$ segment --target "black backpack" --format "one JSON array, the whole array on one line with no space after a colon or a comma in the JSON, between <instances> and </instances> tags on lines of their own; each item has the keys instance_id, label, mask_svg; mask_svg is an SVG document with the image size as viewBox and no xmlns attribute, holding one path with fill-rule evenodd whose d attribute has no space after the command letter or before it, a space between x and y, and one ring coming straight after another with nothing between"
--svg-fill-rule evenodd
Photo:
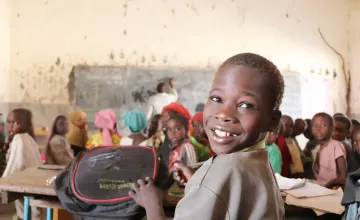
<instances>
[{"instance_id":1,"label":"black backpack","mask_svg":"<svg viewBox=\"0 0 360 220\"><path fill-rule=\"evenodd\" d=\"M56 178L54 184L54 188L59 199L63 207L79 219L86 220L103 220L107 219L130 220L141 220L145 215L145 210L137 204L128 194L131 188L133 182L146 177L152 177L155 183L159 188L166 189L170 187L173 181L166 166L160 156L156 154L155 148L136 146L124 146L120 147L97 147L79 154Z\"/></svg>"}]
</instances>

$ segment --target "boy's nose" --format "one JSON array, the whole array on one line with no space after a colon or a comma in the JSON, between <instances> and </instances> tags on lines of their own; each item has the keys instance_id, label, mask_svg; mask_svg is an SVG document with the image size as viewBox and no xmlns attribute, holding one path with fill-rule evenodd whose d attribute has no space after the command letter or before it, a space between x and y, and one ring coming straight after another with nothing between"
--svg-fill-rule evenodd
<instances>
[{"instance_id":1,"label":"boy's nose","mask_svg":"<svg viewBox=\"0 0 360 220\"><path fill-rule=\"evenodd\" d=\"M217 120L228 123L229 122L233 123L238 121L237 117L235 115L234 110L233 110L230 108L222 108L217 114L215 117Z\"/></svg>"}]
</instances>

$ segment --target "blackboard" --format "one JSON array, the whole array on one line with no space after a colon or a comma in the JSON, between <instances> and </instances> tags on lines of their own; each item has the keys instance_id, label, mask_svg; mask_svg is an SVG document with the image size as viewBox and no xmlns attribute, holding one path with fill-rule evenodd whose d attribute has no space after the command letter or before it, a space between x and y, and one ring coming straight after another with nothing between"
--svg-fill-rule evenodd
<instances>
[{"instance_id":1,"label":"blackboard","mask_svg":"<svg viewBox=\"0 0 360 220\"><path fill-rule=\"evenodd\" d=\"M77 66L74 70L75 76L76 96L75 107L80 108L88 114L88 118L90 129L94 128L92 123L96 112L105 108L111 108L115 110L121 122L121 116L127 111L133 109L142 109L146 114L147 106L147 101L151 95L155 94L157 84L161 82L167 83L170 77L175 78L175 83L179 96L178 102L182 104L189 109L192 114L201 109L201 104L206 101L215 73L215 69L189 68L173 68L169 69L151 68L144 68L128 66ZM301 82L299 73L286 72L283 73L285 84L285 93L281 108L284 114L288 114L294 117L302 117L301 100Z\"/></svg>"},{"instance_id":2,"label":"blackboard","mask_svg":"<svg viewBox=\"0 0 360 220\"><path fill-rule=\"evenodd\" d=\"M75 107L84 110L88 115L88 120L91 128L95 113L100 110L106 108L112 108L117 112L119 119L127 111L133 109L140 109L146 112L147 108L147 101L151 95L155 94L157 84L161 82L167 83L170 77L174 77L175 85L179 95L178 102L182 104L189 109L191 113L195 113L195 110L199 103L204 103L210 90L215 72L213 69L179 68L170 69L150 68L143 68L128 66L77 66L74 70L75 76L76 98Z\"/></svg>"}]
</instances>

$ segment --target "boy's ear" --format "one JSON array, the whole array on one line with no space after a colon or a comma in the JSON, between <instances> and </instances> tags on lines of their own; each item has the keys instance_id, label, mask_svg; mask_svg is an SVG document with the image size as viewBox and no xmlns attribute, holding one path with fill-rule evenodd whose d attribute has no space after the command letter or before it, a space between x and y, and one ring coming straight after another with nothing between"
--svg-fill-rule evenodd
<instances>
[{"instance_id":1,"label":"boy's ear","mask_svg":"<svg viewBox=\"0 0 360 220\"><path fill-rule=\"evenodd\" d=\"M282 115L281 111L279 110L273 110L271 116L271 118L268 125L267 129L269 129L266 131L275 131L277 128L281 119Z\"/></svg>"}]
</instances>

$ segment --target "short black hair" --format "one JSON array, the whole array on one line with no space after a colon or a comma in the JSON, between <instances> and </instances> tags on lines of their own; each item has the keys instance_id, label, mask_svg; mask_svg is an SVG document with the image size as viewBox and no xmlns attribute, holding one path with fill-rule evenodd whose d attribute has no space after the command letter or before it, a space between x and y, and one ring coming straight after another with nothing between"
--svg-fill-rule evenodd
<instances>
[{"instance_id":1,"label":"short black hair","mask_svg":"<svg viewBox=\"0 0 360 220\"><path fill-rule=\"evenodd\" d=\"M188 132L189 128L189 120L187 119L183 116L179 114L176 113L171 116L170 117L168 120L168 121L173 120L177 120L182 124L180 125L184 126L186 133Z\"/></svg>"},{"instance_id":2,"label":"short black hair","mask_svg":"<svg viewBox=\"0 0 360 220\"><path fill-rule=\"evenodd\" d=\"M329 123L330 127L333 127L334 123L333 117L330 117L332 116L324 112L319 112L321 113L318 113L313 116L313 120L317 117L323 117L327 119Z\"/></svg>"},{"instance_id":3,"label":"short black hair","mask_svg":"<svg viewBox=\"0 0 360 220\"><path fill-rule=\"evenodd\" d=\"M333 118L337 117L338 116L346 116L342 113L338 112L339 113L335 113L333 116Z\"/></svg>"},{"instance_id":4,"label":"short black hair","mask_svg":"<svg viewBox=\"0 0 360 220\"><path fill-rule=\"evenodd\" d=\"M360 122L359 121L355 119L351 119L352 125L359 126L360 126Z\"/></svg>"},{"instance_id":5,"label":"short black hair","mask_svg":"<svg viewBox=\"0 0 360 220\"><path fill-rule=\"evenodd\" d=\"M294 121L292 117L288 115L282 115L281 120L288 119L292 121L294 124Z\"/></svg>"},{"instance_id":6,"label":"short black hair","mask_svg":"<svg viewBox=\"0 0 360 220\"><path fill-rule=\"evenodd\" d=\"M272 108L278 110L279 110L282 100L284 93L284 88L285 86L283 77L276 65L269 60L264 57L257 54L251 53L240 53L229 58L221 65L219 69L229 66L234 65L240 65L249 68L254 68L259 72L263 74L263 76L267 78L267 81L271 81L271 84L270 84L275 92L272 102Z\"/></svg>"},{"instance_id":7,"label":"short black hair","mask_svg":"<svg viewBox=\"0 0 360 220\"><path fill-rule=\"evenodd\" d=\"M157 92L159 93L163 92L163 89L165 85L165 83L159 83L157 86Z\"/></svg>"},{"instance_id":8,"label":"short black hair","mask_svg":"<svg viewBox=\"0 0 360 220\"><path fill-rule=\"evenodd\" d=\"M347 117L343 115L338 115L334 117L334 121L337 121L342 123L345 124L346 127L349 131L350 129L352 124L350 119Z\"/></svg>"}]
</instances>

